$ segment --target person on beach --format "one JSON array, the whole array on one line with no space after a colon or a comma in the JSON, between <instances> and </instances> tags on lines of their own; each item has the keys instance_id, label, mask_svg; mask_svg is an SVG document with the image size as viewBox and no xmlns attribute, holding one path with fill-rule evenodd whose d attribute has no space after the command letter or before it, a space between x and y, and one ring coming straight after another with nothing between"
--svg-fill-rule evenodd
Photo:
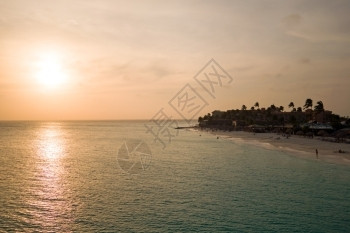
<instances>
[{"instance_id":1,"label":"person on beach","mask_svg":"<svg viewBox=\"0 0 350 233\"><path fill-rule=\"evenodd\" d=\"M315 151L316 153L316 157L318 160L318 151L317 147Z\"/></svg>"}]
</instances>

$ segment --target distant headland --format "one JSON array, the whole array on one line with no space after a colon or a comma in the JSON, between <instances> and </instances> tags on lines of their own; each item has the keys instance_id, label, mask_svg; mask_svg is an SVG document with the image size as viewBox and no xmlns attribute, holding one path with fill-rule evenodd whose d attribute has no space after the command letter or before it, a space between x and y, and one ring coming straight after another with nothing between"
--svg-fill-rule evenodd
<instances>
[{"instance_id":1,"label":"distant headland","mask_svg":"<svg viewBox=\"0 0 350 233\"><path fill-rule=\"evenodd\" d=\"M288 135L303 135L309 137L319 136L327 138L332 141L337 142L347 142L347 139L350 139L350 121L349 117L342 117L325 109L322 100L313 105L313 99L307 98L303 107L296 107L293 102L289 102L288 111L282 106L276 106L273 104L267 108L261 107L257 101L249 110L246 105L242 105L241 109L222 111L216 110L198 118L199 128L206 129L232 131L245 131L257 133L282 133Z\"/></svg>"}]
</instances>

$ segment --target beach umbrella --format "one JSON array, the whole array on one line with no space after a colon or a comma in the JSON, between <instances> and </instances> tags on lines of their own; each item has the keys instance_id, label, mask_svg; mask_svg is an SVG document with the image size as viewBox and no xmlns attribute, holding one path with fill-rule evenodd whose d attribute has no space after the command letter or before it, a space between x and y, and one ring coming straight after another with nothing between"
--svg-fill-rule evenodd
<instances>
[{"instance_id":1,"label":"beach umbrella","mask_svg":"<svg viewBox=\"0 0 350 233\"><path fill-rule=\"evenodd\" d=\"M348 129L344 129L338 130L335 134L335 136L339 138L344 138L348 136L350 136L350 129L346 128Z\"/></svg>"},{"instance_id":2,"label":"beach umbrella","mask_svg":"<svg viewBox=\"0 0 350 233\"><path fill-rule=\"evenodd\" d=\"M325 130L321 130L316 134L319 136L320 136L324 137L329 135Z\"/></svg>"},{"instance_id":3,"label":"beach umbrella","mask_svg":"<svg viewBox=\"0 0 350 233\"><path fill-rule=\"evenodd\" d=\"M313 133L312 132L308 132L307 131L306 136L312 137L313 135Z\"/></svg>"},{"instance_id":4,"label":"beach umbrella","mask_svg":"<svg viewBox=\"0 0 350 233\"><path fill-rule=\"evenodd\" d=\"M296 135L304 135L303 131L298 131L297 130Z\"/></svg>"}]
</instances>

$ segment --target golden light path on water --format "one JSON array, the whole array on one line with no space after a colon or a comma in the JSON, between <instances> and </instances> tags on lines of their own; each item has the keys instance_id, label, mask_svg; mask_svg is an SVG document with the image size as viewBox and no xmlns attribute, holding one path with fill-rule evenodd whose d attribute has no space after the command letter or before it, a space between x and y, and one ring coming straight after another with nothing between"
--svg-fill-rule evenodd
<instances>
[{"instance_id":1,"label":"golden light path on water","mask_svg":"<svg viewBox=\"0 0 350 233\"><path fill-rule=\"evenodd\" d=\"M65 136L60 124L58 123L43 123L43 127L40 128L36 142L36 173L33 198L30 204L35 211L31 213L34 217L36 223L45 229L57 230L70 222L71 218L70 215L71 211L69 202L65 196L63 175L64 173L64 169L62 165L62 160L66 153L66 145Z\"/></svg>"}]
</instances>

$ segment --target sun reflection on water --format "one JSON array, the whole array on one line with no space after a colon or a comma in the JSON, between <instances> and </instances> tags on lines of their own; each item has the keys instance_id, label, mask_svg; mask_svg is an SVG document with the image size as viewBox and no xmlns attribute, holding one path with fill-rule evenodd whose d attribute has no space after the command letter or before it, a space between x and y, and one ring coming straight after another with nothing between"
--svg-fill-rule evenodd
<instances>
[{"instance_id":1,"label":"sun reflection on water","mask_svg":"<svg viewBox=\"0 0 350 233\"><path fill-rule=\"evenodd\" d=\"M29 203L32 207L34 211L32 211L33 220L43 228L52 231L57 231L56 227L65 224L69 224L71 217L71 208L64 189L64 172L63 159L66 153L65 132L58 123L44 123L38 131L38 136L36 142L36 172L32 191L33 197Z\"/></svg>"},{"instance_id":2,"label":"sun reflection on water","mask_svg":"<svg viewBox=\"0 0 350 233\"><path fill-rule=\"evenodd\" d=\"M64 147L65 149L64 141L62 137L62 133L60 127L54 125L43 129L40 133L39 143L38 147L39 151L38 151L40 155L44 158L52 160L54 159L58 159L64 155Z\"/></svg>"}]
</instances>

